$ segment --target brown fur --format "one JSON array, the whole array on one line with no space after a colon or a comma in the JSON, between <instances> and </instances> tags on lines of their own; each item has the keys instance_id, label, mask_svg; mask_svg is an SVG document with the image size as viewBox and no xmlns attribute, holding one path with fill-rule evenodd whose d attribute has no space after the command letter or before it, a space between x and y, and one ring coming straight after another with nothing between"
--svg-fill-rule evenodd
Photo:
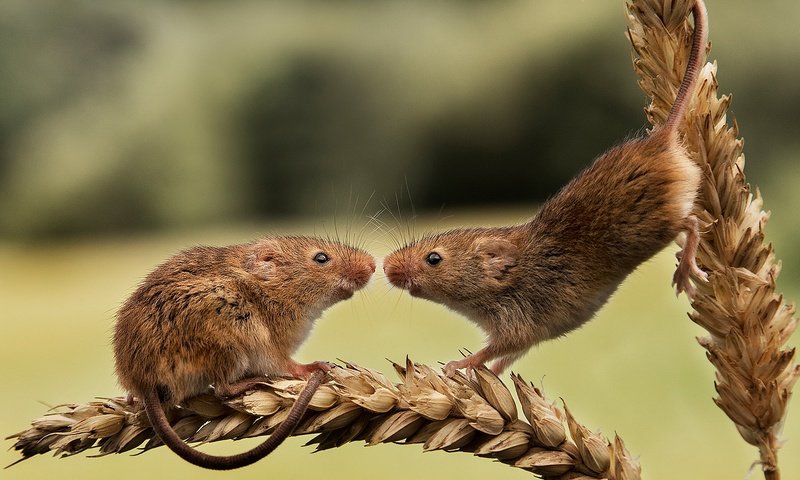
<instances>
[{"instance_id":1,"label":"brown fur","mask_svg":"<svg viewBox=\"0 0 800 480\"><path fill-rule=\"evenodd\" d=\"M640 264L667 246L681 231L696 227L691 211L702 173L679 142L677 131L699 71L700 51L706 44L705 6L699 0L694 12L696 27L692 55L679 93L665 124L646 137L632 140L614 147L598 158L543 206L539 213L528 223L512 227L458 229L425 237L390 254L384 261L384 270L392 284L408 290L413 295L443 304L465 315L480 326L488 335L487 347L463 360L449 363L444 370L450 375L458 368L471 367L492 359L499 358L492 368L499 373L536 343L567 333L588 321L616 289L622 280ZM675 280L679 290L690 292L689 273L702 280L705 274L696 267L693 253L682 258ZM443 259L432 266L425 260L432 251ZM696 243L696 231L690 231L690 240Z\"/></svg>"},{"instance_id":2,"label":"brown fur","mask_svg":"<svg viewBox=\"0 0 800 480\"><path fill-rule=\"evenodd\" d=\"M140 399L150 392L157 392L160 401L172 405L206 390L210 384L222 391L242 378L268 374L306 375L319 368L317 364L301 365L290 358L310 332L314 321L326 308L349 297L368 282L375 268L374 258L362 251L336 242L307 237L272 237L253 243L221 247L194 247L172 257L149 274L118 312L114 340L117 375L122 386ZM313 260L318 252L326 253L330 260L322 265Z\"/></svg>"}]
</instances>

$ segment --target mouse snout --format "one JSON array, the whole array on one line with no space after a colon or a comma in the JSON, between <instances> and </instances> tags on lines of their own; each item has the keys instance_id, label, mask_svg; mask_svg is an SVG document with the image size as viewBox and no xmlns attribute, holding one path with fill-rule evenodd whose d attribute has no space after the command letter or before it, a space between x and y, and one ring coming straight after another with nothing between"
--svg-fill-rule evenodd
<instances>
[{"instance_id":1,"label":"mouse snout","mask_svg":"<svg viewBox=\"0 0 800 480\"><path fill-rule=\"evenodd\" d=\"M347 266L345 270L344 275L354 286L357 289L366 285L374 272L376 268L374 259L370 259L359 263L355 262Z\"/></svg>"},{"instance_id":2,"label":"mouse snout","mask_svg":"<svg viewBox=\"0 0 800 480\"><path fill-rule=\"evenodd\" d=\"M360 269L356 276L358 281L363 285L367 283L376 269L376 265L374 259L370 258Z\"/></svg>"},{"instance_id":3,"label":"mouse snout","mask_svg":"<svg viewBox=\"0 0 800 480\"><path fill-rule=\"evenodd\" d=\"M388 280L396 287L405 288L410 279L414 277L413 266L408 263L410 262L398 261L393 258L387 258L384 262L383 270Z\"/></svg>"}]
</instances>

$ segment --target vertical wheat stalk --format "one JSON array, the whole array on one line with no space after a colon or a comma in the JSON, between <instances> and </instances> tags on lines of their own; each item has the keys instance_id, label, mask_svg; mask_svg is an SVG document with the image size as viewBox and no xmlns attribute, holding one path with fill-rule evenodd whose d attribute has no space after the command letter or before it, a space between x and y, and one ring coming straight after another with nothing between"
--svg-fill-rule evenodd
<instances>
[{"instance_id":1,"label":"vertical wheat stalk","mask_svg":"<svg viewBox=\"0 0 800 480\"><path fill-rule=\"evenodd\" d=\"M717 368L715 385L718 397L714 400L733 422L744 440L759 448L761 466L767 480L778 480L780 476L777 459L780 435L793 385L800 375L800 366L794 363L795 350L783 347L797 325L793 306L785 303L782 296L775 293L775 282L780 269L771 245L764 242L764 228L769 215L763 209L759 191L753 193L745 180L743 146L735 120L730 127L725 119L730 96L718 96L715 64L707 64L704 69L683 133L685 143L704 172L702 188L694 212L704 227L697 261L710 275L709 284L699 286L697 295L693 300L690 318L710 334L697 340L707 351L708 360ZM629 4L629 36L635 53L634 64L641 88L653 101L646 109L650 123L658 126L666 117L684 72L691 41L691 28L686 20L695 0L636 0Z\"/></svg>"}]
</instances>

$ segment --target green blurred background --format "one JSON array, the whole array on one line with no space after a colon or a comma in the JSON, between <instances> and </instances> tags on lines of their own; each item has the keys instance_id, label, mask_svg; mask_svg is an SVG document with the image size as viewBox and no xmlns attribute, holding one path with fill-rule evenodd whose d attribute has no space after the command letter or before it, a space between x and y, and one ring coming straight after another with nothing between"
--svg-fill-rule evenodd
<instances>
[{"instance_id":1,"label":"green blurred background","mask_svg":"<svg viewBox=\"0 0 800 480\"><path fill-rule=\"evenodd\" d=\"M607 147L644 127L643 98L631 68L621 1L298 1L292 2L4 0L0 7L0 362L5 387L0 406L0 435L16 432L50 405L118 393L109 342L115 310L152 266L183 247L198 243L223 244L246 241L265 233L367 232L367 249L382 257L394 246L391 232L373 230L366 220L387 204L418 232L458 225L501 224L525 220L539 203ZM684 317L689 305L669 289L674 246L638 270L593 322L567 338L542 345L513 367L555 399L562 396L582 422L611 436L617 430L643 464L646 478L742 478L757 457L713 403L713 370L693 338L704 333ZM796 135L800 105L800 3L789 1L708 0L714 59L719 61L721 90L736 93L732 109L746 139L748 179L760 187L773 214L768 232L785 267L779 286L792 300L800 295L800 255L793 240L800 236L800 219L792 210L800 201L800 138ZM401 361L405 355L429 364L454 358L459 347L478 348L480 331L454 313L391 289L379 273L366 291L328 311L297 357L304 361L341 358L389 372L385 357ZM271 458L230 476L279 475L283 478L525 478L528 474L463 454L421 453L419 446L347 447L314 455L295 438ZM2 472L2 478L213 477L160 450L136 457L33 459ZM781 462L785 478L800 478L800 410L796 400L789 413ZM214 452L241 451L249 442L210 446ZM4 451L0 464L12 463L17 454ZM419 217L411 219L410 196Z\"/></svg>"}]
</instances>

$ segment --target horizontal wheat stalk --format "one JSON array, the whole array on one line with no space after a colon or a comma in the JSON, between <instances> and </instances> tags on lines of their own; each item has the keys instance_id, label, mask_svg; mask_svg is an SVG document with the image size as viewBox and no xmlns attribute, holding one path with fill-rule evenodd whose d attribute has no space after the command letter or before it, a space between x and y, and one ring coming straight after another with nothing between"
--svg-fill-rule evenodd
<instances>
[{"instance_id":1,"label":"horizontal wheat stalk","mask_svg":"<svg viewBox=\"0 0 800 480\"><path fill-rule=\"evenodd\" d=\"M704 69L684 130L684 140L704 172L702 191L694 210L703 227L697 262L711 275L709 283L698 287L698 294L693 300L690 318L710 333L697 341L707 350L708 359L717 369L715 386L718 396L715 401L734 423L742 438L759 449L762 468L768 480L779 480L777 457L781 432L793 386L800 376L800 366L794 362L795 350L783 347L797 326L794 306L785 303L781 295L775 293L775 282L780 269L770 244L765 243L764 227L770 214L764 211L759 191L754 194L745 180L743 146L735 121L730 127L726 119L730 96L719 97L715 64L707 64ZM629 36L635 52L634 66L641 88L653 101L646 111L651 124L658 125L666 118L687 63L691 33L687 18L695 0L637 0L629 5Z\"/></svg>"},{"instance_id":2,"label":"horizontal wheat stalk","mask_svg":"<svg viewBox=\"0 0 800 480\"><path fill-rule=\"evenodd\" d=\"M477 369L472 380L463 375L448 379L428 366L407 361L405 366L393 364L402 381L393 385L382 373L350 364L331 370L328 381L314 395L307 414L293 435L317 434L308 443L321 450L337 447L349 442L363 441L370 445L385 443L421 444L424 451L440 450L469 452L527 470L546 479L597 479L632 480L640 478L640 468L618 436L611 442L577 422L565 405L563 409L547 401L539 390L516 375L511 376L526 420L520 419L513 396L499 378L486 368ZM160 445L140 404L129 405L122 396L81 404L66 404L33 421L30 428L12 436L23 460L39 454L72 455L95 448L100 455L126 452L144 444L144 451ZM285 418L294 400L306 384L301 379L266 379L250 391L222 402L210 393L194 397L180 407L171 422L180 436L190 442L211 442L269 434Z\"/></svg>"}]
</instances>

